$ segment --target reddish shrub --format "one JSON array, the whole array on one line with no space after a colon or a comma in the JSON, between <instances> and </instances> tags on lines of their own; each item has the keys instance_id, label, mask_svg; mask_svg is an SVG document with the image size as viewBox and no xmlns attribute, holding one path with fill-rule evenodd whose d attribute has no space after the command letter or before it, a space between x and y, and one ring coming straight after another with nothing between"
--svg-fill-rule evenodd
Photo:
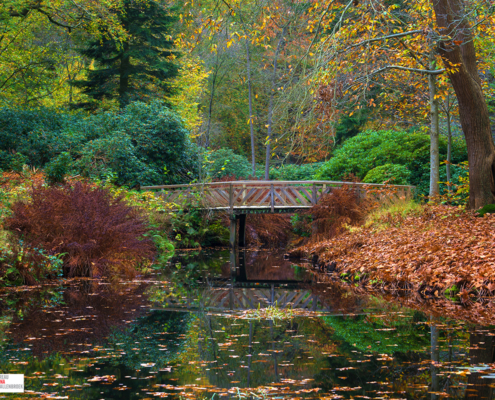
<instances>
[{"instance_id":1,"label":"reddish shrub","mask_svg":"<svg viewBox=\"0 0 495 400\"><path fill-rule=\"evenodd\" d=\"M284 214L248 214L246 222L246 240L248 245L253 246L257 246L266 245L270 247L275 247L284 246L287 244L292 227L290 221L290 215Z\"/></svg>"},{"instance_id":2,"label":"reddish shrub","mask_svg":"<svg viewBox=\"0 0 495 400\"><path fill-rule=\"evenodd\" d=\"M332 237L340 233L344 223L352 225L363 223L366 215L366 207L365 203L360 201L358 192L351 187L344 186L337 189L333 189L331 193L323 196L319 202L306 213L313 215L313 224L314 230L318 235L322 235L326 237Z\"/></svg>"},{"instance_id":3,"label":"reddish shrub","mask_svg":"<svg viewBox=\"0 0 495 400\"><path fill-rule=\"evenodd\" d=\"M42 248L51 254L64 253L64 276L101 276L113 273L122 273L133 276L135 265L153 257L154 253L154 246L151 240L142 237L148 231L144 219L137 209L127 205L122 198L115 198L106 190L77 182L73 188L69 186L44 188L40 187L33 188L31 194L32 200L28 203L16 202L13 207L13 214L6 222L7 227L21 237L28 246Z\"/></svg>"}]
</instances>

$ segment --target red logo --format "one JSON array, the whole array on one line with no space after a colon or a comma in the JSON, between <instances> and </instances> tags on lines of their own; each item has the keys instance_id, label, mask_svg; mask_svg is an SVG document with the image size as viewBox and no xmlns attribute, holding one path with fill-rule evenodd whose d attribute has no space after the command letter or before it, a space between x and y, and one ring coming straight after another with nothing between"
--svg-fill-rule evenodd
<instances>
[{"instance_id":1,"label":"red logo","mask_svg":"<svg viewBox=\"0 0 495 400\"><path fill-rule=\"evenodd\" d=\"M4 384L7 382L3 379L0 379L0 384Z\"/></svg>"}]
</instances>

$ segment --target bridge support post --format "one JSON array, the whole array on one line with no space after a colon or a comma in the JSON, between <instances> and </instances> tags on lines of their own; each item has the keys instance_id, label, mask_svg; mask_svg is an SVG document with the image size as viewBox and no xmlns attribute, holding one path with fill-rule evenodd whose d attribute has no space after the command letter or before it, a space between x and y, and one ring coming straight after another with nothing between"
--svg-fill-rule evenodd
<instances>
[{"instance_id":1,"label":"bridge support post","mask_svg":"<svg viewBox=\"0 0 495 400\"><path fill-rule=\"evenodd\" d=\"M246 219L247 215L245 214L241 214L237 217L239 217L239 241L238 243L239 247L245 247L246 245Z\"/></svg>"},{"instance_id":2,"label":"bridge support post","mask_svg":"<svg viewBox=\"0 0 495 400\"><path fill-rule=\"evenodd\" d=\"M235 249L236 239L237 222L236 217L234 214L231 214L230 219L230 247L231 249Z\"/></svg>"}]
</instances>

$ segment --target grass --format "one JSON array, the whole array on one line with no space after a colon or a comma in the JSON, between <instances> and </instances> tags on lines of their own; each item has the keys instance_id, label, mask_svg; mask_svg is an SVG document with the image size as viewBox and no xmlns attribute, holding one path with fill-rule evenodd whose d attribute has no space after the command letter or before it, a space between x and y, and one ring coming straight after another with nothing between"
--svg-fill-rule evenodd
<instances>
[{"instance_id":1,"label":"grass","mask_svg":"<svg viewBox=\"0 0 495 400\"><path fill-rule=\"evenodd\" d=\"M294 317L294 312L292 308L280 308L277 304L271 305L265 308L261 308L258 304L258 308L253 310L248 310L243 313L243 318L255 319L278 320L283 320L290 319Z\"/></svg>"},{"instance_id":2,"label":"grass","mask_svg":"<svg viewBox=\"0 0 495 400\"><path fill-rule=\"evenodd\" d=\"M410 215L419 215L422 211L424 206L409 198L399 198L395 197L382 203L379 207L368 214L364 225L366 228L373 227L380 231L388 228L392 226L397 226L405 218Z\"/></svg>"}]
</instances>

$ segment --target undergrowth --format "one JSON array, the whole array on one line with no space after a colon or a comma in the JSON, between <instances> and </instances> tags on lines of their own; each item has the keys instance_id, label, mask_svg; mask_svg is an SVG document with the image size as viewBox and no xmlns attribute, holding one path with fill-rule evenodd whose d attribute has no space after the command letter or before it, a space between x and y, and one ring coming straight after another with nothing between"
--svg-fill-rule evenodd
<instances>
[{"instance_id":1,"label":"undergrowth","mask_svg":"<svg viewBox=\"0 0 495 400\"><path fill-rule=\"evenodd\" d=\"M68 185L57 187L34 187L31 192L31 200L27 202L17 201L12 207L12 215L6 219L6 226L20 239L24 240L27 246L33 248L40 248L52 255L63 254L64 264L64 275L69 276L110 276L114 274L132 276L135 271L135 265L147 262L154 257L155 249L152 241L144 236L149 230L144 216L137 208L127 205L122 197L115 198L105 189L95 188L88 184L78 182L72 187Z\"/></svg>"}]
</instances>

